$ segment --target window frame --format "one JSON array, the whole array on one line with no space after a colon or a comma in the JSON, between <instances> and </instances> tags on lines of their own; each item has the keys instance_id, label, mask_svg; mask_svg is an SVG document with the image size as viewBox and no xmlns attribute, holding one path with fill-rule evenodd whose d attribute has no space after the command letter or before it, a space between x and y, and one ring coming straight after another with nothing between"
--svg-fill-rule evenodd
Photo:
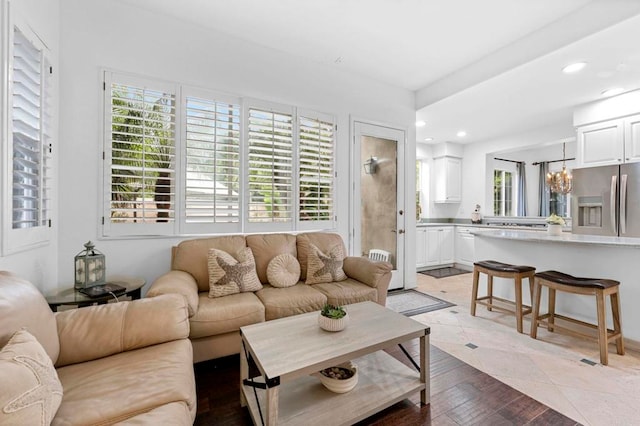
<instances>
[{"instance_id":1,"label":"window frame","mask_svg":"<svg viewBox=\"0 0 640 426\"><path fill-rule=\"evenodd\" d=\"M7 24L0 37L4 41L0 50L5 66L2 70L2 82L1 93L4 112L0 120L3 138L8 142L0 147L0 154L3 167L0 179L3 195L0 200L2 236L0 240L0 255L7 255L46 245L52 239L52 223L55 210L54 191L53 149L57 142L56 138L55 111L52 100L56 97L55 82L50 52L46 44L25 20L13 13L8 3L3 3L3 23ZM16 27L39 53L40 59L40 72L39 141L40 151L39 155L38 212L38 225L25 228L13 228L13 163L13 107L14 31Z\"/></svg>"},{"instance_id":2,"label":"window frame","mask_svg":"<svg viewBox=\"0 0 640 426\"><path fill-rule=\"evenodd\" d=\"M495 167L493 171L493 196L492 209L495 216L504 217L510 217L514 216L517 209L517 189L515 183L517 177L517 173L515 168L512 170L506 167ZM495 198L495 172L501 172L503 177L503 182L501 186L501 192L504 197L501 201L500 213L496 213L495 208L496 199ZM511 175L511 215L507 216L506 213L506 191L504 181L504 177L507 172Z\"/></svg>"},{"instance_id":3,"label":"window frame","mask_svg":"<svg viewBox=\"0 0 640 426\"><path fill-rule=\"evenodd\" d=\"M103 137L102 169L100 186L102 190L99 210L103 217L99 225L101 238L167 237L260 232L288 232L314 230L334 230L337 224L336 201L336 156L338 135L337 120L334 115L284 104L249 98L214 90L108 69L103 69L102 133ZM165 90L175 94L175 184L174 189L175 221L167 223L115 223L110 222L112 144L111 135L111 85L114 81L120 84L130 84L135 87L147 87L154 90ZM187 151L187 101L189 97L212 101L240 105L239 178L239 209L240 221L231 223L186 223ZM292 157L291 214L290 220L279 222L249 222L249 112L252 108L291 115L292 131L291 153ZM332 151L331 214L327 220L299 220L300 208L300 174L299 129L301 115L309 119L332 123L333 129Z\"/></svg>"},{"instance_id":4,"label":"window frame","mask_svg":"<svg viewBox=\"0 0 640 426\"><path fill-rule=\"evenodd\" d=\"M147 87L173 93L175 102L174 139L174 147L177 156L179 143L177 135L181 132L181 122L178 118L181 112L181 107L178 103L180 96L180 89L177 84L161 80L140 77L125 73L105 70L103 74L103 142L102 153L103 161L102 204L101 208L102 216L102 237L119 237L150 236L159 235L164 236L177 234L178 225L177 202L174 198L174 216L173 221L161 223L114 223L110 221L111 188L112 142L111 99L110 92L114 77L118 84L125 84L137 87ZM174 161L174 190L178 187L181 170L180 165L181 161Z\"/></svg>"}]
</instances>

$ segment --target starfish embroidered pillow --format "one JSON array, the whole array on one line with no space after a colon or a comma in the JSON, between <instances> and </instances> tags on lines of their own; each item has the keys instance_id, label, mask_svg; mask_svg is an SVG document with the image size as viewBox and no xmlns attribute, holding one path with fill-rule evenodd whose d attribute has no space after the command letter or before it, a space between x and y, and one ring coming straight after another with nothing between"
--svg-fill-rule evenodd
<instances>
[{"instance_id":1,"label":"starfish embroidered pillow","mask_svg":"<svg viewBox=\"0 0 640 426\"><path fill-rule=\"evenodd\" d=\"M238 260L225 251L214 249L210 249L208 255L209 284L210 286L209 297L213 298L220 297L241 292L252 292L262 289L262 286L257 275L255 262L253 254L250 248L246 247L238 253Z\"/></svg>"},{"instance_id":2,"label":"starfish embroidered pillow","mask_svg":"<svg viewBox=\"0 0 640 426\"><path fill-rule=\"evenodd\" d=\"M50 425L61 403L63 393L62 386L51 360L42 346L30 333L24 330L20 330L15 333L8 342L0 351L0 424L23 425Z\"/></svg>"},{"instance_id":3,"label":"starfish embroidered pillow","mask_svg":"<svg viewBox=\"0 0 640 426\"><path fill-rule=\"evenodd\" d=\"M344 253L341 245L336 245L330 248L327 254L322 252L319 248L310 243L310 251L308 257L306 284L310 284L327 283L346 280L347 277L343 269Z\"/></svg>"}]
</instances>

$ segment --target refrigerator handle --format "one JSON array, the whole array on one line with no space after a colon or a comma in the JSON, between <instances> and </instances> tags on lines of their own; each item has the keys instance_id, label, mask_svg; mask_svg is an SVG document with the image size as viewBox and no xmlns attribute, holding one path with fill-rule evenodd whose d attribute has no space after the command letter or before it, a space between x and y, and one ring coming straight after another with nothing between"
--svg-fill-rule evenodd
<instances>
[{"instance_id":1,"label":"refrigerator handle","mask_svg":"<svg viewBox=\"0 0 640 426\"><path fill-rule=\"evenodd\" d=\"M625 234L626 232L626 211L627 179L628 177L626 173L621 176L620 201L620 235Z\"/></svg>"},{"instance_id":2,"label":"refrigerator handle","mask_svg":"<svg viewBox=\"0 0 640 426\"><path fill-rule=\"evenodd\" d=\"M617 180L617 175L613 175L611 178L610 199L610 209L611 225L613 229L613 232L617 234L618 232L616 220L616 202Z\"/></svg>"}]
</instances>

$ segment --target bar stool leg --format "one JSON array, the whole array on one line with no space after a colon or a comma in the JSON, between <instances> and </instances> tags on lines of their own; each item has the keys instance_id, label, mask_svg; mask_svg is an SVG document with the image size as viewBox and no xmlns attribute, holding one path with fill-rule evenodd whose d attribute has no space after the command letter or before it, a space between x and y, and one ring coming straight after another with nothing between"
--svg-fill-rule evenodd
<instances>
[{"instance_id":1,"label":"bar stool leg","mask_svg":"<svg viewBox=\"0 0 640 426\"><path fill-rule=\"evenodd\" d=\"M605 313L606 303L602 289L596 289L597 312L598 332L598 338L600 350L600 360L602 365L608 365L608 354L607 329Z\"/></svg>"},{"instance_id":2,"label":"bar stool leg","mask_svg":"<svg viewBox=\"0 0 640 426\"><path fill-rule=\"evenodd\" d=\"M533 283L532 310L532 320L531 325L530 336L535 339L537 336L538 321L541 296L541 286L537 279L534 279Z\"/></svg>"},{"instance_id":3,"label":"bar stool leg","mask_svg":"<svg viewBox=\"0 0 640 426\"><path fill-rule=\"evenodd\" d=\"M555 311L556 293L556 289L549 287L548 290L548 305L549 315L547 323L548 324L547 328L550 332L554 331L554 321Z\"/></svg>"},{"instance_id":4,"label":"bar stool leg","mask_svg":"<svg viewBox=\"0 0 640 426\"><path fill-rule=\"evenodd\" d=\"M490 305L492 305L493 303L493 276L490 272L488 275L487 273L487 289L489 298L488 299L490 306L486 306L488 311L492 311L492 307Z\"/></svg>"},{"instance_id":5,"label":"bar stool leg","mask_svg":"<svg viewBox=\"0 0 640 426\"><path fill-rule=\"evenodd\" d=\"M472 293L472 297L470 311L471 316L475 316L476 314L476 306L478 295L478 291L479 273L478 269L474 266L473 276Z\"/></svg>"},{"instance_id":6,"label":"bar stool leg","mask_svg":"<svg viewBox=\"0 0 640 426\"><path fill-rule=\"evenodd\" d=\"M621 322L620 313L620 303L618 290L616 288L616 291L610 295L611 299L612 310L612 314L614 325L614 332L619 333L619 337L616 341L616 346L617 354L624 355L625 351L624 346L624 342L622 334Z\"/></svg>"},{"instance_id":7,"label":"bar stool leg","mask_svg":"<svg viewBox=\"0 0 640 426\"><path fill-rule=\"evenodd\" d=\"M519 333L523 333L523 326L522 324L523 320L522 307L522 278L520 274L517 274L514 279L515 287L516 318L517 326L517 330Z\"/></svg>"}]
</instances>

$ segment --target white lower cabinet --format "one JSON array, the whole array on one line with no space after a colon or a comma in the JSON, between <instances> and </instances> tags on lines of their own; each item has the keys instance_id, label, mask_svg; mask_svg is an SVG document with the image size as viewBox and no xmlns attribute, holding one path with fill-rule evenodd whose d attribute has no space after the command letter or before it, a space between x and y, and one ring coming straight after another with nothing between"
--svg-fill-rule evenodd
<instances>
[{"instance_id":1,"label":"white lower cabinet","mask_svg":"<svg viewBox=\"0 0 640 426\"><path fill-rule=\"evenodd\" d=\"M422 268L427 266L427 227L418 227L416 230L416 268Z\"/></svg>"},{"instance_id":2,"label":"white lower cabinet","mask_svg":"<svg viewBox=\"0 0 640 426\"><path fill-rule=\"evenodd\" d=\"M469 266L473 266L474 258L474 235L470 233L470 228L461 227L457 227L456 231L455 262L458 264Z\"/></svg>"},{"instance_id":3,"label":"white lower cabinet","mask_svg":"<svg viewBox=\"0 0 640 426\"><path fill-rule=\"evenodd\" d=\"M440 226L438 227L423 227L417 228L416 237L416 265L418 269L423 268L429 268L452 264L454 263L454 226Z\"/></svg>"}]
</instances>

